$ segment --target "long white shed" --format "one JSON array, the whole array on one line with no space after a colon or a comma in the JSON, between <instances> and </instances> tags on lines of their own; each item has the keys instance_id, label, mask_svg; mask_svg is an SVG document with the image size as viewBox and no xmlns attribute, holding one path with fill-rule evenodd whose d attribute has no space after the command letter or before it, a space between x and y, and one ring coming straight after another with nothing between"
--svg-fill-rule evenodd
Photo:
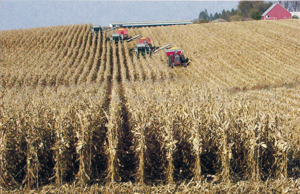
<instances>
[{"instance_id":1,"label":"long white shed","mask_svg":"<svg viewBox=\"0 0 300 194\"><path fill-rule=\"evenodd\" d=\"M133 22L114 22L110 23L110 27L120 26L121 27L137 27L154 26L158 26L175 25L183 25L190 24L194 23L190 20L173 20L169 21L151 21Z\"/></svg>"}]
</instances>

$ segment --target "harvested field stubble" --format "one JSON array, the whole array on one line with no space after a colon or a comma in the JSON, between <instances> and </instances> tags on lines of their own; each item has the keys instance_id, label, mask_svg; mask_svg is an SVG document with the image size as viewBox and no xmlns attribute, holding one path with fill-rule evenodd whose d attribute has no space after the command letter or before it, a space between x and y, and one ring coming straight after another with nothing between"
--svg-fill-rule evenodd
<instances>
[{"instance_id":1,"label":"harvested field stubble","mask_svg":"<svg viewBox=\"0 0 300 194\"><path fill-rule=\"evenodd\" d=\"M192 60L187 68L167 68L165 51L137 59L131 50L135 41L118 45L112 44L106 39L113 32L105 32L97 38L90 36L89 25L60 26L56 27L6 31L1 31L0 100L0 187L8 192L23 191L55 192L148 193L168 192L181 193L247 193L288 192L295 193L300 190L299 182L300 172L300 123L299 50L294 48L300 48L297 33L293 31L298 28L299 20L274 22L254 22L220 23L196 25L130 29L130 33L151 36L154 46L162 46L171 42L176 46L182 47L186 56ZM264 31L271 33L272 37L265 35ZM286 36L285 28L291 33Z\"/></svg>"}]
</instances>

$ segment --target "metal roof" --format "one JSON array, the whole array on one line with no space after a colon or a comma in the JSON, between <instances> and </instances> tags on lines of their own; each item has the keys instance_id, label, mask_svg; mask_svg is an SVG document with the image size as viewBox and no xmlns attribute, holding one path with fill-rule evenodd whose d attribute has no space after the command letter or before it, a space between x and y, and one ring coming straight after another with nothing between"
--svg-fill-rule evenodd
<instances>
[{"instance_id":1,"label":"metal roof","mask_svg":"<svg viewBox=\"0 0 300 194\"><path fill-rule=\"evenodd\" d=\"M274 4L265 11L262 15L262 16L266 16L268 12L269 13L278 3L277 3L275 4Z\"/></svg>"},{"instance_id":2,"label":"metal roof","mask_svg":"<svg viewBox=\"0 0 300 194\"><path fill-rule=\"evenodd\" d=\"M192 21L190 20L172 20L170 21L152 21L134 22L114 22L110 23L110 27L120 26L123 27L134 27L151 26L169 25L177 25L192 24Z\"/></svg>"},{"instance_id":3,"label":"metal roof","mask_svg":"<svg viewBox=\"0 0 300 194\"><path fill-rule=\"evenodd\" d=\"M285 9L285 8L278 3L273 4L270 8L268 8L262 15L263 17L267 15L277 4L281 6L281 7Z\"/></svg>"}]
</instances>

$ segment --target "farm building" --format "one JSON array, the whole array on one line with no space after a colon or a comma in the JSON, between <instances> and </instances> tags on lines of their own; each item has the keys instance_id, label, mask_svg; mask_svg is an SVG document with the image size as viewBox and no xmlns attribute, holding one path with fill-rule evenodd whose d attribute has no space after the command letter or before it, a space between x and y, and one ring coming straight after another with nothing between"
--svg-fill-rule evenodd
<instances>
[{"instance_id":1,"label":"farm building","mask_svg":"<svg viewBox=\"0 0 300 194\"><path fill-rule=\"evenodd\" d=\"M286 19L290 19L292 18L292 14L283 7L278 3L277 3L275 4L274 4L267 10L262 14L261 19L264 20L275 20Z\"/></svg>"},{"instance_id":2,"label":"farm building","mask_svg":"<svg viewBox=\"0 0 300 194\"><path fill-rule=\"evenodd\" d=\"M116 22L110 23L110 27L120 26L123 27L138 27L155 26L159 26L176 25L181 25L192 24L192 21L188 20L173 20L169 21L152 21L134 22Z\"/></svg>"}]
</instances>

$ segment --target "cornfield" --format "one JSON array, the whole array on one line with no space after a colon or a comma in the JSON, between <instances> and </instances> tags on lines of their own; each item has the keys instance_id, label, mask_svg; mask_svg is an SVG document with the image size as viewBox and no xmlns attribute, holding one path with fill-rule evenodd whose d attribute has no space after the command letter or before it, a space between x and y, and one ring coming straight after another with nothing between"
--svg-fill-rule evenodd
<instances>
[{"instance_id":1,"label":"cornfield","mask_svg":"<svg viewBox=\"0 0 300 194\"><path fill-rule=\"evenodd\" d=\"M136 41L115 45L106 40L112 32L105 32L97 37L90 34L91 24L49 27L19 30L1 31L0 101L0 187L4 192L25 191L47 192L156 193L162 192L181 193L296 193L300 190L300 47L299 20L282 20L278 21L258 21L204 24L198 25L136 28L128 30L131 36L141 34L151 38L153 46L161 46L170 43L183 49L183 53L191 60L188 67L168 68L164 51L137 59L131 49Z\"/></svg>"}]
</instances>

